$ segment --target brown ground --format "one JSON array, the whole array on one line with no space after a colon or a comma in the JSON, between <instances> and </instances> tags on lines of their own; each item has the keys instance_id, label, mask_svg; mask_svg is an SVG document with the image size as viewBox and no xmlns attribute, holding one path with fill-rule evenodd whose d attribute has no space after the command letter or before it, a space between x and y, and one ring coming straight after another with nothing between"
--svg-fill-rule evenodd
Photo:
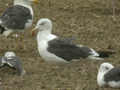
<instances>
[{"instance_id":1,"label":"brown ground","mask_svg":"<svg viewBox=\"0 0 120 90\"><path fill-rule=\"evenodd\" d=\"M71 63L61 68L57 68L57 66L48 64L43 61L39 55L37 48L36 41L35 37L30 36L30 30L25 32L24 35L20 33L20 37L24 38L23 42L20 38L19 41L18 41L13 38L9 38L7 39L3 37L0 38L0 55L2 55L7 51L13 50L18 56L20 56L23 62L25 68L27 72L27 74L23 77L22 78L16 75L15 71L7 67L3 68L0 69L0 78L2 82L1 89L0 90L113 90L110 88L99 88L97 84L96 83L96 78L99 65L103 62L111 62L113 65L118 66L120 65L120 24L119 26L120 20L120 1L115 0L113 0L117 2L116 5L117 9L116 22L112 17L112 7L110 1L113 1L111 0L40 0L38 5L34 6L35 17L34 20L34 24L36 24L37 20L44 17L50 18L53 22L53 32L58 35L62 37L70 37L72 36L77 37L76 43L86 45L93 48L97 50L108 50L109 47L112 50L116 51L116 54L111 56L110 58L103 60L105 61L85 60L79 60L81 61ZM0 12L2 13L8 6L12 5L12 1L8 0L0 0Z\"/></svg>"}]
</instances>

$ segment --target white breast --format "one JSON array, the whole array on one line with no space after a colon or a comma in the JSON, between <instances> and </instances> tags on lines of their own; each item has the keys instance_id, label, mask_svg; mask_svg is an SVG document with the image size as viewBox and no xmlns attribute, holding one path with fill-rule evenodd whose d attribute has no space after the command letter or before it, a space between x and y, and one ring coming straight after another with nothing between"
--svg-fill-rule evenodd
<instances>
[{"instance_id":1,"label":"white breast","mask_svg":"<svg viewBox=\"0 0 120 90\"><path fill-rule=\"evenodd\" d=\"M99 72L97 76L97 82L100 87L104 87L106 84L104 80L104 73Z\"/></svg>"},{"instance_id":2,"label":"white breast","mask_svg":"<svg viewBox=\"0 0 120 90\"><path fill-rule=\"evenodd\" d=\"M50 63L54 63L65 62L63 63L67 62L66 63L68 62L63 59L56 56L56 55L49 52L48 53L47 47L48 49L48 41L53 39L57 37L53 35L49 35L49 36L44 38L44 40L38 40L38 50L40 54L41 57L46 61ZM38 37L39 39L39 36Z\"/></svg>"}]
</instances>

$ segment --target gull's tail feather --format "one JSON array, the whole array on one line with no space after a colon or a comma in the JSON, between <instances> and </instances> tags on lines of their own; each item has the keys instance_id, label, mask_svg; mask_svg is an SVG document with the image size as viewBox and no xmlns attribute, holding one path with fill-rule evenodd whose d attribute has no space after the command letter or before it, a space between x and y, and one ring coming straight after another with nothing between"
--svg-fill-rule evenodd
<instances>
[{"instance_id":1,"label":"gull's tail feather","mask_svg":"<svg viewBox=\"0 0 120 90\"><path fill-rule=\"evenodd\" d=\"M4 34L3 33L5 30L5 28L0 25L0 34Z\"/></svg>"},{"instance_id":2,"label":"gull's tail feather","mask_svg":"<svg viewBox=\"0 0 120 90\"><path fill-rule=\"evenodd\" d=\"M92 60L103 60L105 59L97 56L93 56L91 55L87 57Z\"/></svg>"},{"instance_id":3,"label":"gull's tail feather","mask_svg":"<svg viewBox=\"0 0 120 90\"><path fill-rule=\"evenodd\" d=\"M111 55L117 53L114 51L96 51L99 53L99 57L103 58L107 58L111 56Z\"/></svg>"},{"instance_id":4,"label":"gull's tail feather","mask_svg":"<svg viewBox=\"0 0 120 90\"><path fill-rule=\"evenodd\" d=\"M96 52L95 50L91 49L91 54L93 55L88 56L88 58L96 60L104 60L104 58L108 58L110 55L115 54L115 51L98 51Z\"/></svg>"},{"instance_id":5,"label":"gull's tail feather","mask_svg":"<svg viewBox=\"0 0 120 90\"><path fill-rule=\"evenodd\" d=\"M2 21L0 19L0 34L4 34L2 33L6 30L5 29L2 25Z\"/></svg>"},{"instance_id":6,"label":"gull's tail feather","mask_svg":"<svg viewBox=\"0 0 120 90\"><path fill-rule=\"evenodd\" d=\"M88 56L89 59L94 60L104 60L104 58L100 57L99 53L94 50L95 49L90 48L91 52L89 53L92 54Z\"/></svg>"}]
</instances>

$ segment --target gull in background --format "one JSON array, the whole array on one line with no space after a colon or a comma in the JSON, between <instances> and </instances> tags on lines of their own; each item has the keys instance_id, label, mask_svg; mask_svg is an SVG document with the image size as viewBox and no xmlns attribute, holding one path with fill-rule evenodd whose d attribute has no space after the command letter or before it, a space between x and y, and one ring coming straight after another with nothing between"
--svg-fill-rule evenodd
<instances>
[{"instance_id":1,"label":"gull in background","mask_svg":"<svg viewBox=\"0 0 120 90\"><path fill-rule=\"evenodd\" d=\"M20 32L30 28L32 26L33 18L33 12L32 5L31 7L32 2L38 3L38 0L14 0L14 2L13 6L10 7L6 9L0 17L0 34L1 34L7 37L13 32Z\"/></svg>"},{"instance_id":2,"label":"gull in background","mask_svg":"<svg viewBox=\"0 0 120 90\"><path fill-rule=\"evenodd\" d=\"M104 87L108 86L114 88L120 88L120 67L115 67L111 64L107 62L103 63L100 65L100 66L97 77L97 82L100 87Z\"/></svg>"},{"instance_id":3,"label":"gull in background","mask_svg":"<svg viewBox=\"0 0 120 90\"><path fill-rule=\"evenodd\" d=\"M21 76L25 74L26 71L24 69L20 58L17 56L16 55L14 52L10 51L8 51L8 53L7 51L3 57L0 57L0 67L2 67L6 65L8 65L8 66L17 70L19 76L20 75Z\"/></svg>"}]
</instances>

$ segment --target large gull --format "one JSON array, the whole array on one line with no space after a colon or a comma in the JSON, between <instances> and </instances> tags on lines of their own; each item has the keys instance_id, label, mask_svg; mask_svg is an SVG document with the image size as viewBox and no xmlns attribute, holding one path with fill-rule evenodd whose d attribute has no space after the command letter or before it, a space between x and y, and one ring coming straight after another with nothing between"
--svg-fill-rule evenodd
<instances>
[{"instance_id":1,"label":"large gull","mask_svg":"<svg viewBox=\"0 0 120 90\"><path fill-rule=\"evenodd\" d=\"M62 39L59 37L53 34L52 33L52 21L46 18L41 18L43 19L40 19L37 23L36 27L32 30L32 34L34 34L34 31L37 30L38 30L37 38L38 50L41 56L45 61L56 62L68 62L74 59L86 58L99 60L103 60L104 59L100 57L102 56L93 49L82 45L77 45L73 43L71 43L73 42L69 40L71 39ZM103 56L105 55L101 55Z\"/></svg>"},{"instance_id":2,"label":"large gull","mask_svg":"<svg viewBox=\"0 0 120 90\"><path fill-rule=\"evenodd\" d=\"M100 66L97 77L97 82L100 87L106 87L107 86L115 88L120 88L120 67L115 67L111 64L107 62L103 63L100 65Z\"/></svg>"},{"instance_id":3,"label":"large gull","mask_svg":"<svg viewBox=\"0 0 120 90\"><path fill-rule=\"evenodd\" d=\"M31 5L33 1L34 2L36 3L39 1L37 0L14 0L14 2L13 6L10 7L6 9L0 17L0 34L1 34L7 37L8 36L13 32L19 31L20 32L25 30L31 27L32 26L33 18L33 10Z\"/></svg>"}]
</instances>

